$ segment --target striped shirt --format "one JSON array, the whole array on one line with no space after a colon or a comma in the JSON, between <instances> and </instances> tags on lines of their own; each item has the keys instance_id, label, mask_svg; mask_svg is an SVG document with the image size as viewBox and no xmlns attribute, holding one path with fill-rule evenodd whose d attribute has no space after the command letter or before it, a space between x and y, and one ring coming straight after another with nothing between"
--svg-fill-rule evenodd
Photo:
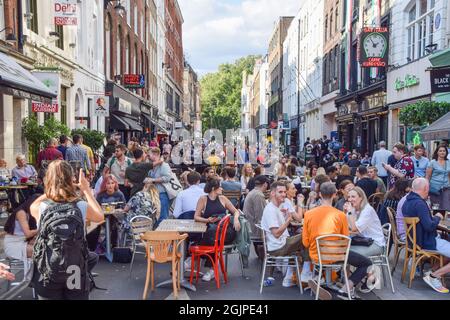
<instances>
[{"instance_id":1,"label":"striped shirt","mask_svg":"<svg viewBox=\"0 0 450 320\"><path fill-rule=\"evenodd\" d=\"M90 162L86 149L82 147L83 146L77 144L70 147L66 150L66 160L69 161L79 161L82 163L82 167L86 170L90 170L91 166Z\"/></svg>"}]
</instances>

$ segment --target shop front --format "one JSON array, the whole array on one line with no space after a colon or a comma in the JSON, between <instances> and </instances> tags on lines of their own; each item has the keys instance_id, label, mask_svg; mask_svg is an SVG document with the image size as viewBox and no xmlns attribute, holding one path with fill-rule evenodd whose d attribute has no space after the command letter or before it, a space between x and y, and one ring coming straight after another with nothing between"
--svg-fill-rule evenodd
<instances>
[{"instance_id":1,"label":"shop front","mask_svg":"<svg viewBox=\"0 0 450 320\"><path fill-rule=\"evenodd\" d=\"M141 98L133 94L121 86L109 81L106 84L106 95L109 96L110 108L110 117L106 118L106 126L110 134L115 133L120 134L122 143L127 143L133 136L139 139L143 136L144 129L141 124Z\"/></svg>"},{"instance_id":2,"label":"shop front","mask_svg":"<svg viewBox=\"0 0 450 320\"><path fill-rule=\"evenodd\" d=\"M336 120L338 129L338 135L343 144L346 149L351 151L355 149L362 154L367 153L372 154L377 148L379 141L386 141L388 136L388 124L387 95L385 89L386 81L381 81L358 91L339 98L335 100L338 111Z\"/></svg>"},{"instance_id":3,"label":"shop front","mask_svg":"<svg viewBox=\"0 0 450 320\"><path fill-rule=\"evenodd\" d=\"M397 69L388 72L387 77L387 82L389 122L389 135L388 145L391 149L395 143L400 142L404 143L411 147L416 144L421 143L420 132L425 127L419 127L407 126L401 123L399 119L400 111L406 106L423 101L432 101L429 68L432 66L427 57L414 62Z\"/></svg>"},{"instance_id":4,"label":"shop front","mask_svg":"<svg viewBox=\"0 0 450 320\"><path fill-rule=\"evenodd\" d=\"M51 101L58 96L48 88L38 79L31 74L28 70L21 66L18 62L24 60L30 60L16 53L17 59L0 52L0 158L4 158L7 162L9 167L15 166L15 156L20 153L27 154L27 144L22 135L22 120L31 114L33 106L42 110L47 109L52 110L54 105Z\"/></svg>"}]
</instances>

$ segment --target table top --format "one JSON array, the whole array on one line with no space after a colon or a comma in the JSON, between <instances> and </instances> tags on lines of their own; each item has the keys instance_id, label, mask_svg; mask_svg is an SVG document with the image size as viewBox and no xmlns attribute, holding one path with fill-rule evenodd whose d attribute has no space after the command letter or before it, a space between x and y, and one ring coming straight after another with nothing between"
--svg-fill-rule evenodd
<instances>
[{"instance_id":1,"label":"table top","mask_svg":"<svg viewBox=\"0 0 450 320\"><path fill-rule=\"evenodd\" d=\"M0 186L0 190L3 189L3 190L14 189L25 189L29 188L29 185L8 185L6 186Z\"/></svg>"},{"instance_id":2,"label":"table top","mask_svg":"<svg viewBox=\"0 0 450 320\"><path fill-rule=\"evenodd\" d=\"M117 215L125 213L123 209L115 209L112 211L108 212L107 213L104 209L103 212L105 216L110 215Z\"/></svg>"},{"instance_id":3,"label":"table top","mask_svg":"<svg viewBox=\"0 0 450 320\"><path fill-rule=\"evenodd\" d=\"M204 233L207 228L207 224L199 222L195 222L195 220L172 219L166 219L161 222L156 231L173 231L177 232L200 233Z\"/></svg>"},{"instance_id":4,"label":"table top","mask_svg":"<svg viewBox=\"0 0 450 320\"><path fill-rule=\"evenodd\" d=\"M449 231L450 233L450 220L442 220L439 225L440 229L442 230Z\"/></svg>"},{"instance_id":5,"label":"table top","mask_svg":"<svg viewBox=\"0 0 450 320\"><path fill-rule=\"evenodd\" d=\"M92 232L99 226L105 223L105 220L102 220L104 221L98 223L92 222L87 222L86 225L87 225L86 230L86 234L90 234Z\"/></svg>"}]
</instances>

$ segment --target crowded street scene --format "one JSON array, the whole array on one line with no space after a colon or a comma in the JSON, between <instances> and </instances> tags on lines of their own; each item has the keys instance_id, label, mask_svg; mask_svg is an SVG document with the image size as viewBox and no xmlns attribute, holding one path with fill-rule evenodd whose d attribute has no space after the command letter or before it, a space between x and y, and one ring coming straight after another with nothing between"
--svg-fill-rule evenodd
<instances>
[{"instance_id":1,"label":"crowded street scene","mask_svg":"<svg viewBox=\"0 0 450 320\"><path fill-rule=\"evenodd\" d=\"M243 0L226 2L215 0L91 0L4 0L0 2L0 301L15 300L195 300L262 301L251 308L215 310L224 315L271 315L263 301L290 300L450 300L450 3L445 0L283 0ZM183 303L177 314L200 315Z\"/></svg>"}]
</instances>

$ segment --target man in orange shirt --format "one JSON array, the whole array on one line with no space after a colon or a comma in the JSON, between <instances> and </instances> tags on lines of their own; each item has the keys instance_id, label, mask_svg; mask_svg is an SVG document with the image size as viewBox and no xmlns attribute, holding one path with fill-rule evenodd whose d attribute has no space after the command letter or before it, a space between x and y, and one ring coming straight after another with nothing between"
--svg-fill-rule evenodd
<instances>
[{"instance_id":1,"label":"man in orange shirt","mask_svg":"<svg viewBox=\"0 0 450 320\"><path fill-rule=\"evenodd\" d=\"M336 186L330 182L326 182L320 186L320 195L322 199L322 205L311 210L305 213L303 230L302 235L302 241L305 248L309 248L309 254L312 261L318 264L318 255L316 243L316 238L323 235L332 234L339 234L349 236L349 230L347 218L343 212L336 209L332 206L333 200L337 194ZM349 286L353 296L353 289L367 274L368 269L372 264L370 260L356 253L350 251L347 263L357 268L349 278ZM319 297L324 300L331 300L331 294L324 289L320 288ZM310 280L310 286L313 291L316 290L317 282Z\"/></svg>"}]
</instances>

